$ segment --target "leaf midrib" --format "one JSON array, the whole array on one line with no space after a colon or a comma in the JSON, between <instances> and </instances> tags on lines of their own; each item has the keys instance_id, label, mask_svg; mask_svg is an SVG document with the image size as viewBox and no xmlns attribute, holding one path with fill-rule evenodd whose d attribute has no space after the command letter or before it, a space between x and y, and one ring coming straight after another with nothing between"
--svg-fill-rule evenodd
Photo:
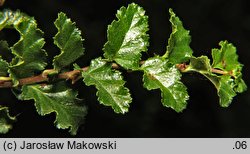
<instances>
[{"instance_id":1,"label":"leaf midrib","mask_svg":"<svg viewBox=\"0 0 250 154\"><path fill-rule=\"evenodd\" d=\"M129 26L130 25L126 31L124 36L123 37L121 44L119 45L119 49L117 51L114 56L114 58L117 58L117 55L123 46L124 44L125 38L127 34L131 28L132 24L132 20L133 21L135 17L135 13L133 13L133 16L129 22ZM121 21L121 19L117 21L116 21L118 25L119 21ZM126 13L125 14L126 16Z\"/></svg>"},{"instance_id":2,"label":"leaf midrib","mask_svg":"<svg viewBox=\"0 0 250 154\"><path fill-rule=\"evenodd\" d=\"M149 74L153 76L155 80L156 80L160 90L163 92L165 90L166 90L171 94L172 100L174 100L176 104L177 102L176 100L173 96L173 94L168 88L174 85L175 84L171 84L171 85L167 87L163 85L159 79L158 79L156 74L152 74L148 72Z\"/></svg>"},{"instance_id":3,"label":"leaf midrib","mask_svg":"<svg viewBox=\"0 0 250 154\"><path fill-rule=\"evenodd\" d=\"M97 79L93 76L92 77L91 73L87 74L97 83L98 83L99 86L95 86L98 88L99 87L103 89L104 89L105 92L111 97L113 101L112 102L112 106L115 105L116 105L116 100L114 96L113 96L111 92L106 89L105 86L102 86L102 83ZM118 107L119 105L120 111L122 111L123 113L122 106L121 108L120 103L117 103ZM105 105L106 105L104 102L102 103ZM98 70L97 68L96 70Z\"/></svg>"}]
</instances>

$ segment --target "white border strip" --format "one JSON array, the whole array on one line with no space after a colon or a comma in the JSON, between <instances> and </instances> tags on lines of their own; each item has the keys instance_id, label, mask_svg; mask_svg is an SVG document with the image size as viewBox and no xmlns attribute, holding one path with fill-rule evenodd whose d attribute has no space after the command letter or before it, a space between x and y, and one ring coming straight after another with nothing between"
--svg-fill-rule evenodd
<instances>
[{"instance_id":1,"label":"white border strip","mask_svg":"<svg viewBox=\"0 0 250 154\"><path fill-rule=\"evenodd\" d=\"M0 153L3 154L7 153L28 154L37 154L41 153L52 154L58 153L63 154L68 154L72 152L75 154L95 154L93 153L102 154L166 154L231 154L239 153L240 154L250 154L250 138L169 138L171 139L163 138L2 138L0 141Z\"/></svg>"}]
</instances>

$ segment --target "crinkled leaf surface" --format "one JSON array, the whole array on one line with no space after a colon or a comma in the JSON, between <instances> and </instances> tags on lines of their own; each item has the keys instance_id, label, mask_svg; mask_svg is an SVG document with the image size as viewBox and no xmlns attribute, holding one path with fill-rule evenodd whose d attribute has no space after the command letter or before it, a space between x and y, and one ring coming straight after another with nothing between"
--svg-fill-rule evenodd
<instances>
[{"instance_id":1,"label":"crinkled leaf surface","mask_svg":"<svg viewBox=\"0 0 250 154\"><path fill-rule=\"evenodd\" d=\"M43 116L51 113L54 112L56 113L56 119L55 121L57 128L62 129L66 129L70 128L69 132L73 135L75 135L80 125L84 123L84 119L87 113L87 109L86 108L77 97L77 92L74 91L68 88L64 82L60 82L56 84L43 86L39 85L29 85L23 86L22 91L21 98L25 100L29 100L33 99L35 101L35 105L38 113Z\"/></svg>"},{"instance_id":2,"label":"crinkled leaf surface","mask_svg":"<svg viewBox=\"0 0 250 154\"><path fill-rule=\"evenodd\" d=\"M207 56L203 56L199 57L191 57L190 59L190 63L186 69L185 71L193 71L201 73L211 73L211 68L212 70L210 63L210 61Z\"/></svg>"},{"instance_id":3,"label":"crinkled leaf surface","mask_svg":"<svg viewBox=\"0 0 250 154\"><path fill-rule=\"evenodd\" d=\"M117 12L117 16L118 20L113 21L108 27L108 41L105 45L103 51L104 49L104 57L110 60L115 60L118 64L127 69L139 69L139 62L141 58L141 51L147 51L147 46L149 45L148 40L149 39L147 34L148 28L148 18L145 14L145 10L136 4L132 3L127 8L123 7Z\"/></svg>"},{"instance_id":4,"label":"crinkled leaf surface","mask_svg":"<svg viewBox=\"0 0 250 154\"><path fill-rule=\"evenodd\" d=\"M222 47L219 49L213 49L212 52L213 63L211 67L210 61L207 56L195 57L191 57L190 59L190 63L186 69L185 70L186 72L190 71L194 71L202 74L208 78L215 86L220 100L220 105L223 107L228 107L231 103L233 99L233 98L237 93L241 93L247 89L247 87L243 79L242 78L242 74L241 72L243 65L239 63L238 58L238 56L236 52L236 48L232 44L227 42L228 41L222 41L218 44ZM216 71L224 72L222 74L220 73L216 73Z\"/></svg>"},{"instance_id":5,"label":"crinkled leaf surface","mask_svg":"<svg viewBox=\"0 0 250 154\"><path fill-rule=\"evenodd\" d=\"M6 77L8 74L8 66L9 66L8 62L1 57L1 55L6 54L5 52L10 52L10 50L7 42L5 41L0 40L0 77L3 76L1 77Z\"/></svg>"},{"instance_id":6,"label":"crinkled leaf surface","mask_svg":"<svg viewBox=\"0 0 250 154\"><path fill-rule=\"evenodd\" d=\"M8 107L4 107L0 106L0 133L4 134L8 132L11 128L12 130L12 124L15 122L16 118L11 116L10 116Z\"/></svg>"},{"instance_id":7,"label":"crinkled leaf surface","mask_svg":"<svg viewBox=\"0 0 250 154\"><path fill-rule=\"evenodd\" d=\"M213 63L212 66L214 68L223 69L221 70L231 71L237 69L242 66L238 61L238 56L236 52L236 48L233 44L229 43L226 41L222 41L218 44L222 47L219 49L213 49L212 52Z\"/></svg>"},{"instance_id":8,"label":"crinkled leaf surface","mask_svg":"<svg viewBox=\"0 0 250 154\"><path fill-rule=\"evenodd\" d=\"M8 64L5 60L4 61L1 57L0 55L0 77L3 76L7 76L8 72Z\"/></svg>"},{"instance_id":9,"label":"crinkled leaf surface","mask_svg":"<svg viewBox=\"0 0 250 154\"><path fill-rule=\"evenodd\" d=\"M218 44L222 47L219 49L214 49L212 50L212 54L213 62L212 67L222 70L229 73L232 77L233 75L234 83L234 88L235 92L240 93L244 92L247 88L247 87L243 79L242 78L242 69L243 65L238 61L238 56L236 52L236 49L233 44L229 43L226 41L222 41Z\"/></svg>"},{"instance_id":10,"label":"crinkled leaf surface","mask_svg":"<svg viewBox=\"0 0 250 154\"><path fill-rule=\"evenodd\" d=\"M37 71L40 71L44 69L46 65L46 54L44 50L42 48L45 42L43 38L42 39L43 33L39 28L38 30L37 26L36 21L32 18L18 11L5 10L2 12L0 12L0 30L4 28L13 28L19 32L20 36L20 40L11 47L12 52L15 56L9 66L9 72L16 86L18 83L18 79L31 76Z\"/></svg>"},{"instance_id":11,"label":"crinkled leaf surface","mask_svg":"<svg viewBox=\"0 0 250 154\"><path fill-rule=\"evenodd\" d=\"M228 107L231 103L234 96L236 96L236 94L233 88L234 88L234 83L233 78L232 80L230 76L221 76L220 79L220 86L218 88L218 94L220 98L220 105L223 107Z\"/></svg>"},{"instance_id":12,"label":"crinkled leaf surface","mask_svg":"<svg viewBox=\"0 0 250 154\"><path fill-rule=\"evenodd\" d=\"M193 71L198 72L202 74L208 78L215 86L220 100L220 105L223 107L228 107L231 103L233 99L234 96L238 93L245 91L247 87L245 83L242 78L241 70L243 65L238 62L238 56L236 52L236 48L230 43L226 41L221 41L223 42L220 42L221 49L213 49L212 52L213 63L211 67L210 62L210 60L205 56L197 57L199 58L194 57L190 58L190 63L186 70L184 71ZM223 74L216 74L216 71L212 71L212 69L217 69L217 71L221 71L225 73Z\"/></svg>"},{"instance_id":13,"label":"crinkled leaf surface","mask_svg":"<svg viewBox=\"0 0 250 154\"><path fill-rule=\"evenodd\" d=\"M217 93L219 97L220 106L224 107L228 107L231 103L233 99L234 96L236 96L236 92L234 90L234 80L228 75L218 76L214 74L205 74L207 73L203 74L205 76L214 84L217 90Z\"/></svg>"},{"instance_id":14,"label":"crinkled leaf surface","mask_svg":"<svg viewBox=\"0 0 250 154\"><path fill-rule=\"evenodd\" d=\"M219 76L217 75L207 75L212 82L213 80L213 82L217 89L219 97L220 97L220 105L224 107L226 107L231 103L234 96L236 96L236 93L240 93L244 92L247 88L246 84L242 78L242 73L241 73L243 65L239 63L238 58L238 56L236 52L236 49L233 44L229 43L226 41L222 41L218 44L222 47L219 49L214 49L212 50L212 54L213 62L212 67L218 69L227 73L227 74Z\"/></svg>"},{"instance_id":15,"label":"crinkled leaf surface","mask_svg":"<svg viewBox=\"0 0 250 154\"><path fill-rule=\"evenodd\" d=\"M191 41L191 36L189 35L189 31L184 28L182 23L180 19L174 13L171 8L169 11L171 18L170 16L170 21L172 25L172 32L168 41L168 44L166 54L163 56L169 59L169 63L170 62L174 64L179 64L188 61L191 56L192 58L192 54L193 52L189 45Z\"/></svg>"},{"instance_id":16,"label":"crinkled leaf surface","mask_svg":"<svg viewBox=\"0 0 250 154\"><path fill-rule=\"evenodd\" d=\"M148 89L149 90L156 89L160 89L162 93L162 104L167 107L171 107L173 109L177 112L179 112L184 111L182 110L186 108L188 98L189 98L187 91L187 89L184 84L180 81L181 75L179 71L175 66L169 64L167 60L166 60L161 57L156 57L146 60L145 63L141 66L144 71L143 82L144 80L144 87Z\"/></svg>"},{"instance_id":17,"label":"crinkled leaf surface","mask_svg":"<svg viewBox=\"0 0 250 154\"><path fill-rule=\"evenodd\" d=\"M57 21L56 19L55 24L56 28L57 26L58 32L54 38L54 43L60 48L61 52L59 55L54 58L53 63L54 67L56 70L60 70L66 66L70 65L73 62L84 54L83 41L82 37L81 36L81 32L77 27L76 29L75 23L74 23L63 13L59 13L58 16Z\"/></svg>"},{"instance_id":18,"label":"crinkled leaf surface","mask_svg":"<svg viewBox=\"0 0 250 154\"><path fill-rule=\"evenodd\" d=\"M8 72L8 65L9 67L8 62L6 62L6 61L2 59L1 54L0 56L0 77L3 76L3 77L7 76Z\"/></svg>"},{"instance_id":19,"label":"crinkled leaf surface","mask_svg":"<svg viewBox=\"0 0 250 154\"><path fill-rule=\"evenodd\" d=\"M234 80L235 84L234 88L235 92L240 93L242 93L247 90L247 86L243 79L242 78L242 74L238 75L240 76L236 76L238 77Z\"/></svg>"},{"instance_id":20,"label":"crinkled leaf surface","mask_svg":"<svg viewBox=\"0 0 250 154\"><path fill-rule=\"evenodd\" d=\"M98 58L93 60L92 59L89 69L85 72L82 73L84 80L85 84L89 86L93 85L98 89L97 93L98 99L100 103L106 106L111 106L116 113L123 113L128 112L129 104L132 100L129 91L126 87L124 87L125 82L120 72L112 69L111 64L108 63L100 58Z\"/></svg>"}]
</instances>

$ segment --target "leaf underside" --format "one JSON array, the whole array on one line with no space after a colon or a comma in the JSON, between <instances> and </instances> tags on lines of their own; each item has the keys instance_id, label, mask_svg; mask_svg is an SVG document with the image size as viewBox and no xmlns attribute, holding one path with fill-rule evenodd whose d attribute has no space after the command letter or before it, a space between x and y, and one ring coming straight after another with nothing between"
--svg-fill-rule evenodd
<instances>
[{"instance_id":1,"label":"leaf underside","mask_svg":"<svg viewBox=\"0 0 250 154\"><path fill-rule=\"evenodd\" d=\"M16 120L16 118L11 116L10 116L8 107L4 107L0 106L0 133L5 134L11 129L12 129L12 125Z\"/></svg>"},{"instance_id":2,"label":"leaf underside","mask_svg":"<svg viewBox=\"0 0 250 154\"><path fill-rule=\"evenodd\" d=\"M40 86L42 85L29 85L23 86L22 91L21 98L24 100L29 100L33 99L35 101L35 105L38 113L43 116L51 113L54 112L56 113L56 118L55 123L58 129L66 129L70 128L69 132L73 135L76 135L78 129L80 125L84 124L84 119L87 113L87 109L86 108L77 97L77 92L74 91L68 88L64 82L60 82L52 85Z\"/></svg>"},{"instance_id":3,"label":"leaf underside","mask_svg":"<svg viewBox=\"0 0 250 154\"><path fill-rule=\"evenodd\" d=\"M97 93L98 99L100 103L106 106L111 106L116 113L123 113L128 112L129 104L132 100L129 91L126 87L124 87L125 82L120 72L112 69L111 64L108 63L100 58L99 58L92 60L89 69L85 72L81 73L84 79L84 81L87 86L93 85L98 89Z\"/></svg>"},{"instance_id":4,"label":"leaf underside","mask_svg":"<svg viewBox=\"0 0 250 154\"><path fill-rule=\"evenodd\" d=\"M57 19L54 23L58 30L58 33L55 35L54 40L54 44L58 46L60 48L61 52L61 53L54 58L53 63L54 69L59 70L59 71L63 68L71 64L72 63L84 54L83 40L81 36L81 32L69 18L63 13L59 13Z\"/></svg>"},{"instance_id":5,"label":"leaf underside","mask_svg":"<svg viewBox=\"0 0 250 154\"><path fill-rule=\"evenodd\" d=\"M108 27L108 40L103 49L104 51L104 57L111 61L115 60L114 61L123 67L127 69L131 69L135 70L139 68L139 62L141 58L141 52L146 51L149 44L148 41L149 38L147 33L148 29L148 18L145 14L145 10L136 4L132 3L127 8L123 7L117 12L117 22L115 19Z\"/></svg>"},{"instance_id":6,"label":"leaf underside","mask_svg":"<svg viewBox=\"0 0 250 154\"><path fill-rule=\"evenodd\" d=\"M173 109L177 112L181 112L185 109L187 104L187 100L189 99L186 86L180 81L181 75L180 73L175 66L172 65L166 60L161 57L156 57L146 60L145 62L142 66L142 70L144 71L143 80L145 88L149 89L147 90L160 89L162 93L162 104L167 107L169 107Z\"/></svg>"}]
</instances>

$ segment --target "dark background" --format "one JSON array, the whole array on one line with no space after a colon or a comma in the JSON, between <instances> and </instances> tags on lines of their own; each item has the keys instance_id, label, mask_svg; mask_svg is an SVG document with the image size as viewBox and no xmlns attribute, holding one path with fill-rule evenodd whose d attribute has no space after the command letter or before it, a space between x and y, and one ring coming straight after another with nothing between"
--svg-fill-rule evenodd
<instances>
[{"instance_id":1,"label":"dark background","mask_svg":"<svg viewBox=\"0 0 250 154\"><path fill-rule=\"evenodd\" d=\"M106 41L106 33L107 25L111 23L115 18L116 11L122 6L126 6L132 2L140 4L146 11L146 13L149 17L149 23L150 45L148 53L144 55L144 59L155 54L154 53L162 55L166 49L166 43L171 31L171 26L168 20L169 18L168 10L171 6L184 23L185 28L190 30L192 38L191 46L194 51L194 56L205 55L210 56L211 49L217 47L220 40L227 40L237 46L240 62L244 64L243 74L247 85L249 85L250 59L250 3L246 0L136 0L132 1L128 0L107 0L103 1L99 0L34 0L30 1L18 0L7 0L5 4L1 9L5 8L9 8L13 10L19 9L36 19L39 27L45 32L44 36L46 41L45 49L52 57L60 52L54 45L52 37L56 34L56 29L53 24L58 12L63 11L73 20L82 31L85 40L84 45L86 49L85 55L77 62L82 66L88 66L91 59L101 56L103 54L102 49L103 45ZM178 113L168 108L162 107L160 93L158 90L154 91L148 91L143 88L141 79L142 73L123 73L127 81L126 85L131 90L133 101L130 108L130 112L124 115L115 114L110 107L106 107L99 104L95 95L96 91L94 87L87 87L80 81L75 88L79 90L79 95L89 107L89 111L84 125L79 131L76 137L250 137L250 96L248 91L235 97L230 107L222 109L219 105L219 101L216 90L210 82L202 76L195 74L184 74L183 81L187 86L190 97L187 108L183 113ZM0 89L0 94L1 102L13 107L12 112L19 114L13 129L7 135L0 135L3 137L71 137L66 130L59 130L54 127L53 122L55 118L54 114L43 117L39 116L36 112L32 101L21 102L16 100L10 90ZM16 31L3 30L0 35L3 38L7 39L12 44L18 40L18 35Z\"/></svg>"}]
</instances>

